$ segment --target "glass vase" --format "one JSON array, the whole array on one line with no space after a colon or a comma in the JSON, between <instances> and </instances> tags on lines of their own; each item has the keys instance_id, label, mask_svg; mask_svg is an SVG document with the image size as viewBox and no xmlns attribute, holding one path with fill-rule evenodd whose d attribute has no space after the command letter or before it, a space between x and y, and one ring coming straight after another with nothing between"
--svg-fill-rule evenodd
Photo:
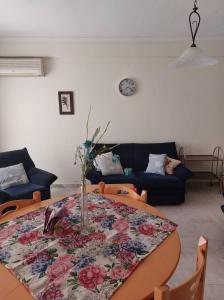
<instances>
[{"instance_id":1,"label":"glass vase","mask_svg":"<svg viewBox=\"0 0 224 300\"><path fill-rule=\"evenodd\" d=\"M81 229L82 231L86 229L87 229L88 225L88 197L86 193L86 183L85 179L82 179L81 188L80 202L81 218Z\"/></svg>"}]
</instances>

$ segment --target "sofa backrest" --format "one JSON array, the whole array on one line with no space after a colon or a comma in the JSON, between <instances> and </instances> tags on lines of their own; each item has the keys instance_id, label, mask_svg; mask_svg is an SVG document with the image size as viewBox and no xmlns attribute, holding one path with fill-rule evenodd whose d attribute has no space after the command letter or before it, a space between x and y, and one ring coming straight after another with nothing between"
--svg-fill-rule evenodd
<instances>
[{"instance_id":1,"label":"sofa backrest","mask_svg":"<svg viewBox=\"0 0 224 300\"><path fill-rule=\"evenodd\" d=\"M120 155L121 163L123 168L133 168L134 171L142 171L146 170L148 163L149 155L150 153L155 154L166 154L170 157L176 159L178 158L175 142L169 142L165 143L129 143L123 143L118 145L114 148L112 150L113 154L117 154ZM107 147L111 147L117 144L105 144ZM105 145L103 144L99 144L96 148L101 147L99 146Z\"/></svg>"},{"instance_id":2,"label":"sofa backrest","mask_svg":"<svg viewBox=\"0 0 224 300\"><path fill-rule=\"evenodd\" d=\"M26 148L22 149L10 151L0 153L0 168L18 164L21 163L23 163L26 173L27 172L33 167L35 167L34 163L30 157L28 152Z\"/></svg>"},{"instance_id":3,"label":"sofa backrest","mask_svg":"<svg viewBox=\"0 0 224 300\"><path fill-rule=\"evenodd\" d=\"M156 143L134 144L134 170L137 171L145 171L147 167L150 153L155 154L166 154L170 157L176 159L178 158L175 142L169 142L165 143Z\"/></svg>"},{"instance_id":4,"label":"sofa backrest","mask_svg":"<svg viewBox=\"0 0 224 300\"><path fill-rule=\"evenodd\" d=\"M121 163L123 168L134 168L134 144L132 143L125 143L121 144L106 144L105 145L109 148L114 146L117 145L111 150L113 153L114 154L118 154L120 157ZM95 147L97 148L101 147L103 144L99 144Z\"/></svg>"}]
</instances>

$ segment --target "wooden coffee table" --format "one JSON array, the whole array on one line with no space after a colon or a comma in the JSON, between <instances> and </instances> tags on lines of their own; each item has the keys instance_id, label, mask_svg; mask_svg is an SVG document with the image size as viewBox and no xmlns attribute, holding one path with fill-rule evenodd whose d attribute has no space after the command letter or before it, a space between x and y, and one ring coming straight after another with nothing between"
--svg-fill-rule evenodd
<instances>
[{"instance_id":1,"label":"wooden coffee table","mask_svg":"<svg viewBox=\"0 0 224 300\"><path fill-rule=\"evenodd\" d=\"M141 262L135 271L115 293L111 298L111 300L149 300L153 295L154 286L159 286L165 284L169 279L175 270L179 260L180 254L180 239L177 231L174 231L166 240ZM32 300L34 299L27 289L0 263L0 300ZM119 195L104 195L105 197L125 203L133 207L159 216L164 217L162 213L156 209L142 202L128 199L127 197ZM0 220L0 223L25 214L29 212L51 204L61 199L62 197L47 200L24 208L16 212L11 213Z\"/></svg>"}]
</instances>

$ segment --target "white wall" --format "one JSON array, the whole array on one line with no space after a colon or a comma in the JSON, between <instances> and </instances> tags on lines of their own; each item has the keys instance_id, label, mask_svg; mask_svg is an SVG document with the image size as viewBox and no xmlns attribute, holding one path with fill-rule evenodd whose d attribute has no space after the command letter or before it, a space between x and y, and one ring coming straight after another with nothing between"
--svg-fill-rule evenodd
<instances>
[{"instance_id":1,"label":"white wall","mask_svg":"<svg viewBox=\"0 0 224 300\"><path fill-rule=\"evenodd\" d=\"M18 148L27 147L33 159L38 167L51 171L58 175L58 183L73 183L79 181L79 170L73 165L74 159L75 147L83 141L85 136L85 123L90 103L92 107L91 130L111 119L111 125L104 142L146 142L169 141L175 140L179 144L184 145L188 153L210 153L215 145L224 145L224 41L201 42L200 46L210 55L219 56L220 64L210 68L198 70L172 70L166 66L189 44L181 42L116 41L85 41L33 39L1 39L0 44L0 56L41 56L45 57L46 76L41 78L0 78L0 151L12 150ZM59 116L57 92L61 90L69 90L74 91L75 99L75 116ZM118 93L118 82L125 77L130 77L136 79L138 86L138 92L132 97L123 97Z\"/></svg>"}]
</instances>

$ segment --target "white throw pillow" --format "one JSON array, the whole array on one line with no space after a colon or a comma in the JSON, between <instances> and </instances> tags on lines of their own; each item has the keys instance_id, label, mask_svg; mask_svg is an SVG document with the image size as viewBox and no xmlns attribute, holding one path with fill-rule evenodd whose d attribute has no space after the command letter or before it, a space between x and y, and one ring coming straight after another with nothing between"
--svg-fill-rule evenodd
<instances>
[{"instance_id":1,"label":"white throw pillow","mask_svg":"<svg viewBox=\"0 0 224 300\"><path fill-rule=\"evenodd\" d=\"M113 154L112 152L108 152L97 156L95 159L95 164L97 167L101 172L103 176L110 175L123 174L123 170L121 164L119 160L113 161Z\"/></svg>"},{"instance_id":2,"label":"white throw pillow","mask_svg":"<svg viewBox=\"0 0 224 300\"><path fill-rule=\"evenodd\" d=\"M22 163L15 165L13 165L8 167L0 168L0 189L2 189L3 190L13 186L21 185L29 182L24 167Z\"/></svg>"},{"instance_id":3,"label":"white throw pillow","mask_svg":"<svg viewBox=\"0 0 224 300\"><path fill-rule=\"evenodd\" d=\"M152 173L156 174L165 175L165 170L166 154L149 154L149 160L147 168L145 172L148 173Z\"/></svg>"}]
</instances>

